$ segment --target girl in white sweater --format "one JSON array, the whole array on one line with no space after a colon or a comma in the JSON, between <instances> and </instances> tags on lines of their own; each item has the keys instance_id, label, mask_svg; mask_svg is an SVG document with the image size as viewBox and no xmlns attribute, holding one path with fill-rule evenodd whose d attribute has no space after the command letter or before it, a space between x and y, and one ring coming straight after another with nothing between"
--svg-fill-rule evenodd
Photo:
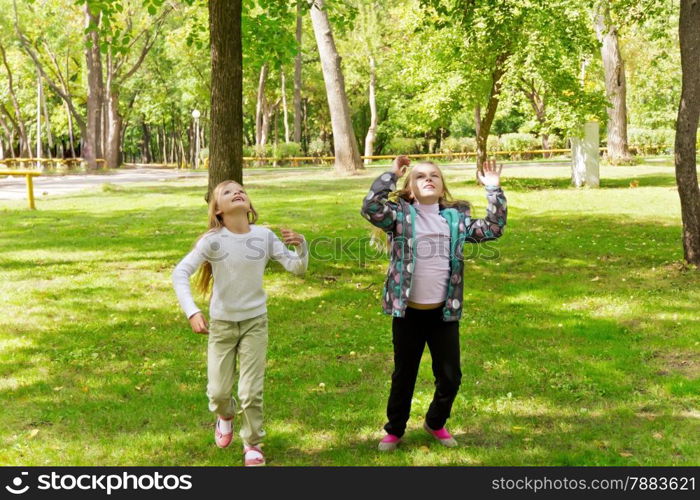
<instances>
[{"instance_id":1,"label":"girl in white sweater","mask_svg":"<svg viewBox=\"0 0 700 500\"><path fill-rule=\"evenodd\" d=\"M231 443L233 434L232 423L235 413L242 415L240 433L244 450L244 462L246 466L265 465L265 460L261 447L265 433L263 429L263 386L268 335L267 328L266 296L262 286L263 272L269 259L277 260L290 272L303 275L308 265L308 250L303 236L290 230L282 229L283 242L269 229L255 225L258 216L243 186L233 181L223 181L212 192L209 204L209 230L198 239L193 250L177 265L172 275L173 283L179 302L195 333L208 334L208 377L207 392L210 410L216 414L215 443L223 449ZM195 287L204 294L211 291L210 324L192 298L189 278L198 270ZM231 396L236 362L239 364L238 401ZM289 251L285 245L294 245L295 252Z\"/></svg>"}]
</instances>

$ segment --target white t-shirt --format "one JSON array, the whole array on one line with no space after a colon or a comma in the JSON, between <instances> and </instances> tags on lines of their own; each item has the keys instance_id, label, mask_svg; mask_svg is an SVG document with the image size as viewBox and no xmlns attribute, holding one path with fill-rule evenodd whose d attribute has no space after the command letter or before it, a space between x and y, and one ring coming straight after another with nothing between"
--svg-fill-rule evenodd
<instances>
[{"instance_id":1,"label":"white t-shirt","mask_svg":"<svg viewBox=\"0 0 700 500\"><path fill-rule=\"evenodd\" d=\"M261 226L251 225L249 233L241 234L233 233L224 227L207 233L196 243L195 247L176 267L172 275L173 284L179 302L188 319L200 310L193 300L190 285L190 278L204 261L211 262L213 275L213 290L210 305L210 319L240 321L258 316L266 312L266 295L263 289L262 279L266 264L271 259L278 261L289 271L295 274L303 274L308 266L308 254L306 241L292 253L270 229Z\"/></svg>"}]
</instances>

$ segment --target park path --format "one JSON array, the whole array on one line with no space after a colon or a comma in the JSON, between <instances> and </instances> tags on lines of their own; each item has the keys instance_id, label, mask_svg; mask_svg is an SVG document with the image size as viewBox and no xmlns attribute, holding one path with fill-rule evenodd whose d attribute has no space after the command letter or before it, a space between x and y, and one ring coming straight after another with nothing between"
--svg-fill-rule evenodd
<instances>
[{"instance_id":1,"label":"park path","mask_svg":"<svg viewBox=\"0 0 700 500\"><path fill-rule=\"evenodd\" d=\"M129 184L147 182L153 183L180 179L197 178L206 178L208 172L196 172L163 168L138 167L109 172L38 176L34 178L34 191L37 199L47 196L70 194L85 190L98 188L104 183L117 184ZM26 200L26 186L24 177L3 176L0 169L0 200ZM317 167L313 168L297 168L286 170L288 174L301 174L314 171L323 170ZM266 169L245 168L245 175L269 174L272 170ZM447 170L460 169L474 169L472 164L452 164L441 167ZM505 168L517 166L538 166L537 162L514 165L505 164ZM569 162L561 162L563 166Z\"/></svg>"},{"instance_id":2,"label":"park path","mask_svg":"<svg viewBox=\"0 0 700 500\"><path fill-rule=\"evenodd\" d=\"M127 184L143 182L160 182L175 179L206 177L207 172L193 172L153 168L139 168L105 173L86 173L63 175L51 175L34 177L34 188L35 196L39 199L44 196L70 194L89 189L94 189L105 183L116 184ZM24 177L17 177L3 176L0 170L0 200L26 199L26 186Z\"/></svg>"}]
</instances>

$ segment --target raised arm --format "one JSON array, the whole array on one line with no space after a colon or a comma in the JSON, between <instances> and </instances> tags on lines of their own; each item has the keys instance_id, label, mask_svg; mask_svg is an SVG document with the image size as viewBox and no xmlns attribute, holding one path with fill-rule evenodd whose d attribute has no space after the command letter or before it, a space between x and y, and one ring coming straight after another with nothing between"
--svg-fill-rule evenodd
<instances>
[{"instance_id":1,"label":"raised arm","mask_svg":"<svg viewBox=\"0 0 700 500\"><path fill-rule=\"evenodd\" d=\"M410 162L408 156L400 155L394 161L391 170L382 174L373 182L368 194L363 200L361 211L361 215L364 217L372 224L386 232L390 232L394 230L396 219L396 204L388 200L389 194L396 189L396 185L398 180L405 172Z\"/></svg>"},{"instance_id":2,"label":"raised arm","mask_svg":"<svg viewBox=\"0 0 700 500\"><path fill-rule=\"evenodd\" d=\"M304 274L308 267L309 254L307 244L303 236L288 229L282 229L284 243L276 236L274 232L269 231L269 250L271 258L281 263L286 270L298 275ZM290 251L285 245L293 245L295 248L295 252Z\"/></svg>"},{"instance_id":3,"label":"raised arm","mask_svg":"<svg viewBox=\"0 0 700 500\"><path fill-rule=\"evenodd\" d=\"M485 185L488 204L486 217L482 219L472 219L467 227L466 234L466 241L474 243L496 239L500 237L503 233L507 218L507 203L506 198L500 186L500 176L502 169L502 164L497 166L495 160L487 161L483 165L483 173L479 172L478 174L480 181Z\"/></svg>"}]
</instances>

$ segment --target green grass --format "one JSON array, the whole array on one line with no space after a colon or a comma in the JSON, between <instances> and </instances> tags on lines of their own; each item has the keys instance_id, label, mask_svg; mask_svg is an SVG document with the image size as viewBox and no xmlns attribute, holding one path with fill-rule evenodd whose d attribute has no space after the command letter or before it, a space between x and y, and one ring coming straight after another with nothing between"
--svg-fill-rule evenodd
<instances>
[{"instance_id":1,"label":"green grass","mask_svg":"<svg viewBox=\"0 0 700 500\"><path fill-rule=\"evenodd\" d=\"M387 258L366 249L369 226L359 215L359 204L377 170L341 180L324 171L297 174L266 172L250 177L247 186L263 222L275 229L288 225L312 239L322 237L357 238L347 249L356 255L315 259L305 277L296 277L271 264L265 276L271 330L265 397L268 462L277 465L700 465L700 421L699 272L682 265L679 204L672 169L661 164L602 169L602 189L569 189L568 168L507 168L504 186L509 202L509 222L503 239L479 249L484 254L498 250L498 259L471 259L465 271L465 316L461 323L464 381L448 424L461 446L447 450L432 442L420 427L434 388L428 358L424 356L405 442L394 455L377 453L392 367L390 318L380 313L379 297ZM24 210L24 201L0 203L3 229L0 235L0 405L0 464L8 465L240 465L239 438L225 451L213 444L213 419L206 406L205 338L191 332L172 291L169 273L205 228L206 212L202 199L205 178L108 189L40 200L37 211ZM473 183L473 173L447 168L452 193L473 202L477 216L483 216L486 198ZM332 255L329 242L316 248L325 257Z\"/></svg>"}]
</instances>

